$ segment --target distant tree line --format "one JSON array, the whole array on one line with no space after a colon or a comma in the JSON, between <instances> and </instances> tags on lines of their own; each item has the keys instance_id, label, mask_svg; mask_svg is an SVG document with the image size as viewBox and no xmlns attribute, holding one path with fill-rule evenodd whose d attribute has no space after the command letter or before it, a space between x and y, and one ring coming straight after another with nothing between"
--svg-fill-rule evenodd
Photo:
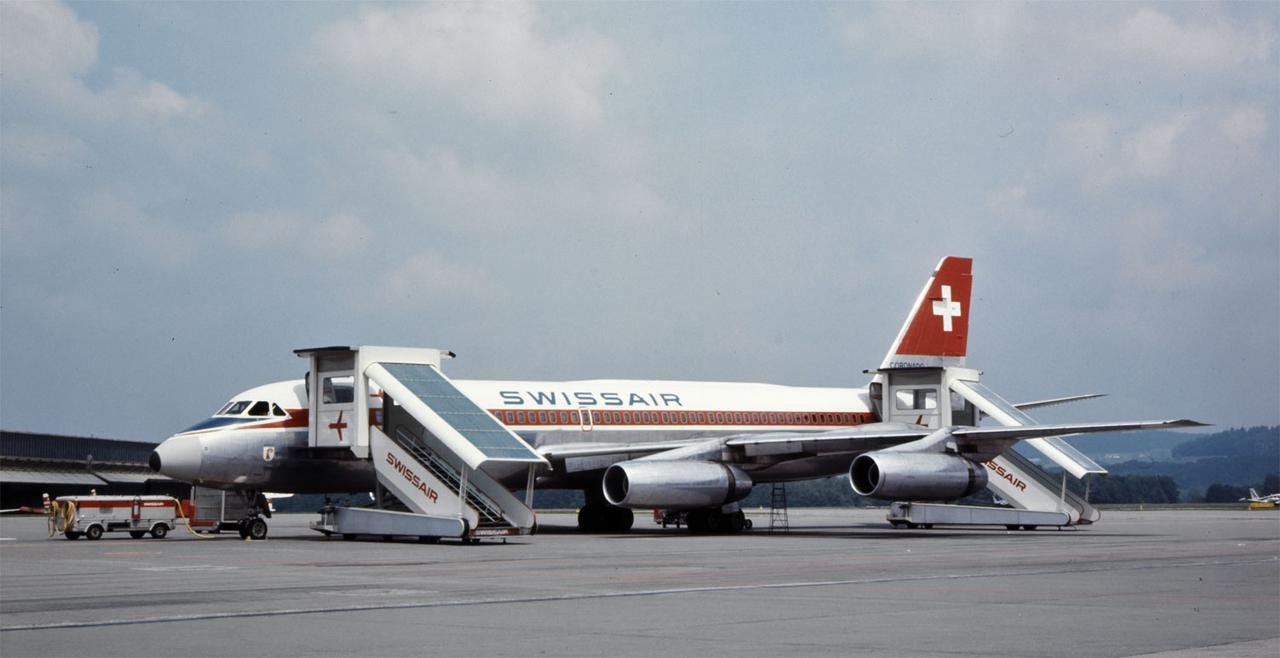
<instances>
[{"instance_id":1,"label":"distant tree line","mask_svg":"<svg viewBox=\"0 0 1280 658\"><path fill-rule=\"evenodd\" d=\"M1213 483L1206 489L1203 498L1204 502L1213 503L1236 502L1248 497L1250 486L1240 486L1218 483ZM1260 495L1264 495L1280 492L1280 473L1273 473L1268 475L1259 484L1251 485Z\"/></svg>"}]
</instances>

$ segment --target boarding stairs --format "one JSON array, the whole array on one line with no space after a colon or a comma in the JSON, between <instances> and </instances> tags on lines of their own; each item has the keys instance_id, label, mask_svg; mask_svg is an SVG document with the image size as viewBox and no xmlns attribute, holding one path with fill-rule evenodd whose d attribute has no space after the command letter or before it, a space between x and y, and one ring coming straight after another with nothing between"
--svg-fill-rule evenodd
<instances>
[{"instance_id":1,"label":"boarding stairs","mask_svg":"<svg viewBox=\"0 0 1280 658\"><path fill-rule=\"evenodd\" d=\"M980 371L956 366L879 369L873 384L873 399L880 400L882 419L920 424L935 428L950 425L977 425L985 415L1004 426L1020 426L1037 424L1028 415L979 382ZM1043 523L1041 513L1051 512L1065 515L1063 525L1095 523L1102 514L1086 500L1068 489L1066 479L1068 475L1081 479L1108 471L1058 437L1029 438L1023 442L1063 469L1060 479L1012 448L987 461L988 489L1013 506L1000 524L1012 526L1059 525ZM966 513L951 515L957 518L976 517L971 511L958 509ZM1001 516L993 511L981 515L985 520ZM1036 513L1018 515L1019 510ZM896 519L891 511L890 520Z\"/></svg>"},{"instance_id":2,"label":"boarding stairs","mask_svg":"<svg viewBox=\"0 0 1280 658\"><path fill-rule=\"evenodd\" d=\"M531 503L535 469L547 462L518 437L463 394L440 370L441 359L452 354L440 350L365 346L322 348L296 351L311 361L308 383L311 447L316 450L350 450L356 458L370 461L380 489L375 508L327 507L312 528L328 535L416 536L422 539L456 538L478 542L480 537L530 534L537 526ZM510 488L523 483L527 489L523 500L512 494Z\"/></svg>"}]
</instances>

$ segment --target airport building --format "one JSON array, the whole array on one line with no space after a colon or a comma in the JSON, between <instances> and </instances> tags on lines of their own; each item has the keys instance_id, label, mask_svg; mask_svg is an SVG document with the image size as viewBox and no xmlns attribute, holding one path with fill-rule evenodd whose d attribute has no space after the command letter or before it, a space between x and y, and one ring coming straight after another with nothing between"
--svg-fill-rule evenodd
<instances>
[{"instance_id":1,"label":"airport building","mask_svg":"<svg viewBox=\"0 0 1280 658\"><path fill-rule=\"evenodd\" d=\"M96 493L106 495L167 494L182 497L189 494L190 486L154 472L148 467L148 461L157 444L146 442L11 431L0 431L0 508L40 507L43 493L53 496Z\"/></svg>"}]
</instances>

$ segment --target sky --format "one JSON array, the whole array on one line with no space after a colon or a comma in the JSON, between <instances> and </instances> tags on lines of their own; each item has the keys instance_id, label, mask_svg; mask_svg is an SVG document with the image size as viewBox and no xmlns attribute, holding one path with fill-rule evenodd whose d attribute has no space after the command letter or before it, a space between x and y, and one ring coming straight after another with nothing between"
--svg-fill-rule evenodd
<instances>
[{"instance_id":1,"label":"sky","mask_svg":"<svg viewBox=\"0 0 1280 658\"><path fill-rule=\"evenodd\" d=\"M304 374L297 347L370 344L440 347L459 354L445 369L453 378L725 380L854 387L879 363L931 269L946 254L975 258L968 361L989 386L1014 402L1098 391L1108 398L1036 412L1045 421L1192 418L1224 426L1280 423L1280 3L522 3L481 4L209 3L33 3L0 1L0 428L156 441L203 418L240 390Z\"/></svg>"}]
</instances>

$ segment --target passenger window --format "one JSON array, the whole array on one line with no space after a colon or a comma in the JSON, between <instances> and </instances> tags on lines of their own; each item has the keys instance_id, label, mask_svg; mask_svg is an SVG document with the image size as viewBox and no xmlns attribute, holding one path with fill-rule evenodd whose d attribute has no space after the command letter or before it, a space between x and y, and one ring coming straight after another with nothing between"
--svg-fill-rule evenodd
<instances>
[{"instance_id":1,"label":"passenger window","mask_svg":"<svg viewBox=\"0 0 1280 658\"><path fill-rule=\"evenodd\" d=\"M268 416L270 411L270 406L268 402L264 401L258 401L253 404L247 415L263 417Z\"/></svg>"}]
</instances>

